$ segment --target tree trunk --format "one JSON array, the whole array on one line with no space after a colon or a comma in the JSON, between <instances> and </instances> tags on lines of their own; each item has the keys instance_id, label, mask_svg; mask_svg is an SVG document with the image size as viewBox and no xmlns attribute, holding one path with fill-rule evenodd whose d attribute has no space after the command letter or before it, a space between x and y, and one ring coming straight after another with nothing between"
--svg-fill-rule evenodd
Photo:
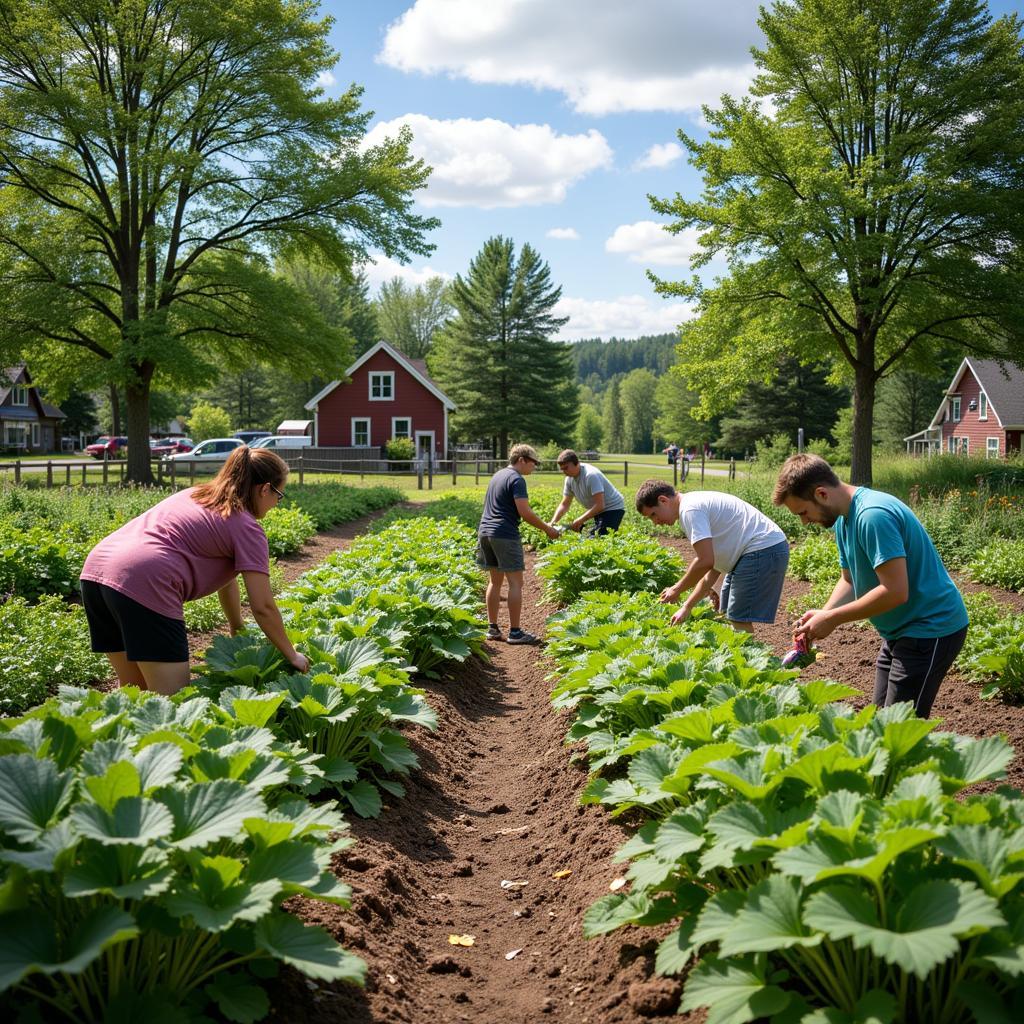
<instances>
[{"instance_id":1,"label":"tree trunk","mask_svg":"<svg viewBox=\"0 0 1024 1024\"><path fill-rule=\"evenodd\" d=\"M111 432L113 436L117 436L121 434L121 425L120 406L118 390L116 384L110 384L110 391L111 413L112 417Z\"/></svg>"},{"instance_id":2,"label":"tree trunk","mask_svg":"<svg viewBox=\"0 0 1024 1024\"><path fill-rule=\"evenodd\" d=\"M152 470L149 442L150 416L150 393L153 367L145 363L130 376L126 389L126 414L128 443L127 462L127 481L142 485L151 485L154 481Z\"/></svg>"},{"instance_id":3,"label":"tree trunk","mask_svg":"<svg viewBox=\"0 0 1024 1024\"><path fill-rule=\"evenodd\" d=\"M509 448L509 438L507 430L502 430L498 438L499 444L499 458L503 461L507 460Z\"/></svg>"},{"instance_id":4,"label":"tree trunk","mask_svg":"<svg viewBox=\"0 0 1024 1024\"><path fill-rule=\"evenodd\" d=\"M855 380L853 398L853 427L850 483L858 485L871 486L872 480L873 419L877 380L875 374L873 365L862 362L855 366Z\"/></svg>"}]
</instances>

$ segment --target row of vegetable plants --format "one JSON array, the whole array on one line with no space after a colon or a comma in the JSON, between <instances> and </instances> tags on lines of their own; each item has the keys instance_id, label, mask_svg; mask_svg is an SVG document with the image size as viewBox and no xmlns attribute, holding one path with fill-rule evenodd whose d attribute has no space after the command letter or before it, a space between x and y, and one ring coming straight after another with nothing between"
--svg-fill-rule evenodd
<instances>
[{"instance_id":1,"label":"row of vegetable plants","mask_svg":"<svg viewBox=\"0 0 1024 1024\"><path fill-rule=\"evenodd\" d=\"M280 600L290 637L311 659L309 673L293 674L254 628L213 643L193 685L170 698L129 688L108 693L65 685L54 698L20 718L0 720L0 1004L13 1020L115 1022L147 1019L174 1024L208 1019L211 1009L240 1024L261 1019L270 1009L264 984L284 962L314 979L361 982L366 967L319 927L306 926L280 906L293 895L347 906L351 891L330 869L331 856L350 842L341 808L365 815L380 813L382 792L401 796L400 779L417 761L400 727L409 723L433 729L437 720L411 677L418 671L439 672L444 662L468 657L481 649L480 584L472 566L473 534L455 524L423 521L368 538L302 577Z\"/></svg>"},{"instance_id":2,"label":"row of vegetable plants","mask_svg":"<svg viewBox=\"0 0 1024 1024\"><path fill-rule=\"evenodd\" d=\"M705 1009L709 1024L738 1024L758 1020L820 1024L1010 1022L1024 1016L1024 798L1012 789L965 796L966 787L1002 778L1014 751L1003 739L963 737L913 717L909 705L856 710L844 700L856 691L826 679L801 680L760 643L716 620L706 605L681 627L667 627L668 611L652 593L590 592L550 618L547 649L557 668L553 704L576 715L567 740L586 744L592 777L582 797L640 826L616 856L629 864L626 887L598 900L584 915L587 935L605 934L627 925L662 929L655 968L664 975L685 975L681 1010ZM585 557L592 564L606 541L597 539Z\"/></svg>"}]
</instances>

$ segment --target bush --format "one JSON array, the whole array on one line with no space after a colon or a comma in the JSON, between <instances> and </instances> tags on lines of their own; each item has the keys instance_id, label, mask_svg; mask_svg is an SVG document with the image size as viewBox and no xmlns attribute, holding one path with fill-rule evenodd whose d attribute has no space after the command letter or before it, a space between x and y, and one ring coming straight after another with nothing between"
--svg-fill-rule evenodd
<instances>
[{"instance_id":1,"label":"bush","mask_svg":"<svg viewBox=\"0 0 1024 1024\"><path fill-rule=\"evenodd\" d=\"M404 500L405 496L401 490L390 486L354 487L338 483L317 483L304 485L289 484L282 507L296 507L311 517L319 531L339 524L352 521L380 509L388 507Z\"/></svg>"},{"instance_id":2,"label":"bush","mask_svg":"<svg viewBox=\"0 0 1024 1024\"><path fill-rule=\"evenodd\" d=\"M840 573L839 558L833 532L828 531L809 534L801 543L791 550L788 572L795 579L813 582L826 581L834 585Z\"/></svg>"},{"instance_id":3,"label":"bush","mask_svg":"<svg viewBox=\"0 0 1024 1024\"><path fill-rule=\"evenodd\" d=\"M191 413L187 420L187 426L190 434L197 443L208 438L225 437L229 436L232 430L231 420L229 414L221 408L205 402L199 402L194 405Z\"/></svg>"},{"instance_id":4,"label":"bush","mask_svg":"<svg viewBox=\"0 0 1024 1024\"><path fill-rule=\"evenodd\" d=\"M783 463L795 450L795 446L791 438L785 433L780 432L770 437L757 442L755 448L756 458L759 466L767 468L779 468Z\"/></svg>"},{"instance_id":5,"label":"bush","mask_svg":"<svg viewBox=\"0 0 1024 1024\"><path fill-rule=\"evenodd\" d=\"M970 578L976 582L998 586L1008 590L1024 593L1024 541L997 540L988 544L971 559L967 568Z\"/></svg>"},{"instance_id":6,"label":"bush","mask_svg":"<svg viewBox=\"0 0 1024 1024\"><path fill-rule=\"evenodd\" d=\"M957 659L957 667L970 679L984 684L981 693L982 698L1000 696L1006 703L1017 704L1024 702L1024 615L1010 613L987 594L969 594L965 597L970 623L964 646Z\"/></svg>"},{"instance_id":7,"label":"bush","mask_svg":"<svg viewBox=\"0 0 1024 1024\"><path fill-rule=\"evenodd\" d=\"M397 437L389 440L385 445L385 452L387 459L395 461L409 461L414 459L416 454L415 443L411 438L405 437Z\"/></svg>"},{"instance_id":8,"label":"bush","mask_svg":"<svg viewBox=\"0 0 1024 1024\"><path fill-rule=\"evenodd\" d=\"M44 700L48 692L59 684L82 685L110 675L109 664L105 656L91 652L85 613L80 606L67 604L57 596L46 596L36 605L30 605L23 598L14 598L0 606L0 715L17 714Z\"/></svg>"},{"instance_id":9,"label":"bush","mask_svg":"<svg viewBox=\"0 0 1024 1024\"><path fill-rule=\"evenodd\" d=\"M267 536L271 556L281 556L296 552L318 531L313 519L298 508L279 506L270 510L263 518L262 525Z\"/></svg>"}]
</instances>

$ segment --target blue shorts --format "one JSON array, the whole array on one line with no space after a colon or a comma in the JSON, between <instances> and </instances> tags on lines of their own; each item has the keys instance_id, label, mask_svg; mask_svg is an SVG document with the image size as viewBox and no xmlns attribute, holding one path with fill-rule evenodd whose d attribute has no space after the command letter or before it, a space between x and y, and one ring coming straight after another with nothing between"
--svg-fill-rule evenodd
<instances>
[{"instance_id":1,"label":"blue shorts","mask_svg":"<svg viewBox=\"0 0 1024 1024\"><path fill-rule=\"evenodd\" d=\"M720 607L728 619L738 622L774 623L777 614L789 559L789 545L787 541L781 541L771 547L743 554L725 578L722 589Z\"/></svg>"}]
</instances>

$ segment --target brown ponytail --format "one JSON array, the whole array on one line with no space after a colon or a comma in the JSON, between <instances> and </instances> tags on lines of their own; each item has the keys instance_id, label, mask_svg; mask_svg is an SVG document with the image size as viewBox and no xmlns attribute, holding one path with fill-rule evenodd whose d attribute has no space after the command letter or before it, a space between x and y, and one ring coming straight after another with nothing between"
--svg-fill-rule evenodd
<instances>
[{"instance_id":1,"label":"brown ponytail","mask_svg":"<svg viewBox=\"0 0 1024 1024\"><path fill-rule=\"evenodd\" d=\"M196 487L192 494L193 500L205 507L218 512L225 517L244 509L255 515L254 493L257 487L267 484L279 489L283 486L288 474L288 465L278 454L266 449L251 449L245 444L232 452L221 469L212 480Z\"/></svg>"}]
</instances>

